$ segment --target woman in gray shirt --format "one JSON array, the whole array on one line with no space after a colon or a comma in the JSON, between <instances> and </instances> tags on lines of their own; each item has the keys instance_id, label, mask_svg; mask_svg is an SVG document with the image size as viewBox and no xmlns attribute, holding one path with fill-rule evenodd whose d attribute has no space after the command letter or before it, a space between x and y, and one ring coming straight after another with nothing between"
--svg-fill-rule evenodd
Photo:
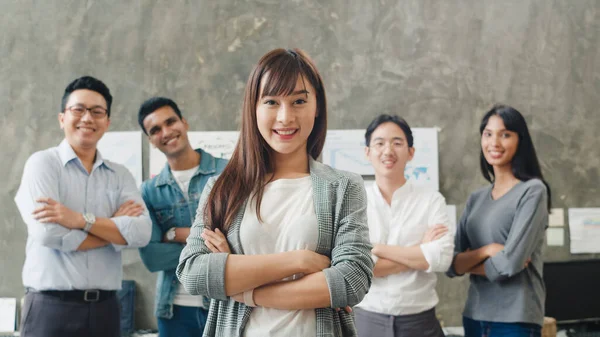
<instances>
[{"instance_id":1,"label":"woman in gray shirt","mask_svg":"<svg viewBox=\"0 0 600 337\"><path fill-rule=\"evenodd\" d=\"M454 260L447 274L452 277L470 273L470 286L463 316L463 323L466 337L499 336L540 336L543 322L545 291L542 275L543 270L542 249L550 204L550 188L543 178L534 147L524 118L518 111L508 106L498 105L487 112L480 125L481 141L480 163L482 174L492 184L471 193L457 229Z\"/></svg>"}]
</instances>

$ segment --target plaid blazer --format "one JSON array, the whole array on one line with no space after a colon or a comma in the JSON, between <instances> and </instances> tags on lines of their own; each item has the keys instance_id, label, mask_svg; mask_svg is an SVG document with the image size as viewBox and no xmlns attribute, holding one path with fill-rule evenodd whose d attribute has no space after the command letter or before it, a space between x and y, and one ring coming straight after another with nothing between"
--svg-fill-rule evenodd
<instances>
[{"instance_id":1,"label":"plaid blazer","mask_svg":"<svg viewBox=\"0 0 600 337\"><path fill-rule=\"evenodd\" d=\"M315 336L357 336L353 315L342 310L338 312L334 309L357 305L363 298L370 287L374 264L371 258L369 237L366 214L366 194L362 178L355 174L334 169L311 159L309 168L313 189L313 200L318 223L318 240L316 252L331 257L331 267L324 270L331 297L331 307L315 309L317 328ZM211 178L204 189L186 245L181 254L176 273L184 288L192 295L202 295L211 298L210 308L203 336L241 336L253 309L228 297L225 292L225 265L228 253L211 253L200 236L203 228L203 211L215 178ZM244 254L239 239L240 226L246 206L242 206L236 218L227 231L227 238L233 254Z\"/></svg>"}]
</instances>

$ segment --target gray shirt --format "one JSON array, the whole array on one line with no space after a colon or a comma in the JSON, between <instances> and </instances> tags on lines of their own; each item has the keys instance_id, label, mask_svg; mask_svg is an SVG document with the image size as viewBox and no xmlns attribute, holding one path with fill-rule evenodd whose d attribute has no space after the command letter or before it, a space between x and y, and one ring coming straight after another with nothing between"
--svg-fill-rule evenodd
<instances>
[{"instance_id":1,"label":"gray shirt","mask_svg":"<svg viewBox=\"0 0 600 337\"><path fill-rule=\"evenodd\" d=\"M494 242L505 245L505 249L484 262L486 276L470 275L470 286L467 300L463 315L474 320L501 322L522 322L543 325L545 288L542 277L543 272L542 248L544 240L544 233L548 223L547 190L543 182L538 179L533 179L519 183L504 195L496 200L491 197L491 185L472 193L469 198L457 229L455 240L455 255L469 249L473 250ZM452 266L447 273L450 277L458 276ZM528 258L532 258L527 268L523 267Z\"/></svg>"}]
</instances>

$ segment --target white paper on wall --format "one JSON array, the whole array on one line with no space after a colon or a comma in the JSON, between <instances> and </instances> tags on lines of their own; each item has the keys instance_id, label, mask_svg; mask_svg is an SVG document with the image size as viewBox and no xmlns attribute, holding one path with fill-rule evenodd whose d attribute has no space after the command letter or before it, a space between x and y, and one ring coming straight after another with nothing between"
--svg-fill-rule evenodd
<instances>
[{"instance_id":1,"label":"white paper on wall","mask_svg":"<svg viewBox=\"0 0 600 337\"><path fill-rule=\"evenodd\" d=\"M136 181L137 186L140 187L143 180L142 173L142 142L141 131L129 131L127 132L106 132L98 143L97 148L100 152L103 158L107 159L116 163L124 165L132 174Z\"/></svg>"},{"instance_id":2,"label":"white paper on wall","mask_svg":"<svg viewBox=\"0 0 600 337\"><path fill-rule=\"evenodd\" d=\"M600 208L568 208L568 216L570 235L570 251L572 254L583 253L600 253Z\"/></svg>"}]
</instances>

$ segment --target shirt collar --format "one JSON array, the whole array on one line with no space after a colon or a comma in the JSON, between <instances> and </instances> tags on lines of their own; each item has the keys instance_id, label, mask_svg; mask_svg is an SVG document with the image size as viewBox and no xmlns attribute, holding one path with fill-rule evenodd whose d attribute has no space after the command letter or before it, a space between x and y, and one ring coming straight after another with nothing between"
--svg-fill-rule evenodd
<instances>
[{"instance_id":1,"label":"shirt collar","mask_svg":"<svg viewBox=\"0 0 600 337\"><path fill-rule=\"evenodd\" d=\"M407 180L405 184L393 192L392 197L392 202L396 200L400 200L409 195L413 191L414 187L410 180ZM373 192L377 197L383 204L387 205L387 204L376 182L374 182L371 187L373 190Z\"/></svg>"},{"instance_id":2,"label":"shirt collar","mask_svg":"<svg viewBox=\"0 0 600 337\"><path fill-rule=\"evenodd\" d=\"M214 174L216 171L216 161L214 157L210 154L201 149L194 150L201 155L200 163L197 170L192 177L192 178L200 174L207 175ZM155 185L156 187L172 183L174 181L168 161L162 170L157 177Z\"/></svg>"},{"instance_id":3,"label":"shirt collar","mask_svg":"<svg viewBox=\"0 0 600 337\"><path fill-rule=\"evenodd\" d=\"M59 155L62 165L65 166L72 160L77 159L81 164L81 161L71 146L66 139L62 140L58 147ZM113 165L108 161L104 161L100 151L96 149L96 157L94 162L93 169L103 165L114 172L114 168L110 166Z\"/></svg>"},{"instance_id":4,"label":"shirt collar","mask_svg":"<svg viewBox=\"0 0 600 337\"><path fill-rule=\"evenodd\" d=\"M395 190L392 196L392 200L395 200L402 199L410 194L413 190L413 185L411 181L407 180L404 185L399 188Z\"/></svg>"}]
</instances>

